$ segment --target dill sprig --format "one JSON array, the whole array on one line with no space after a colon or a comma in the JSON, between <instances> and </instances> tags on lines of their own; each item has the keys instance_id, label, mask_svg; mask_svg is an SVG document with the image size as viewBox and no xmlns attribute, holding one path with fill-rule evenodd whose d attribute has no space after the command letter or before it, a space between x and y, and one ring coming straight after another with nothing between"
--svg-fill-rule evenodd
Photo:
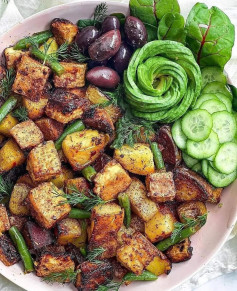
<instances>
[{"instance_id":1,"label":"dill sprig","mask_svg":"<svg viewBox=\"0 0 237 291\"><path fill-rule=\"evenodd\" d=\"M102 261L96 259L105 252L105 249L102 247L97 247L99 248L94 248L94 249L89 251L86 257L86 260L96 264L100 264Z\"/></svg>"},{"instance_id":2,"label":"dill sprig","mask_svg":"<svg viewBox=\"0 0 237 291\"><path fill-rule=\"evenodd\" d=\"M58 283L62 284L71 282L73 283L76 281L77 275L79 271L74 271L73 269L69 269L61 272L52 273L42 278L42 280L49 284Z\"/></svg>"},{"instance_id":3,"label":"dill sprig","mask_svg":"<svg viewBox=\"0 0 237 291\"><path fill-rule=\"evenodd\" d=\"M13 189L14 185L13 183L8 180L10 179L3 179L3 178L0 174L0 200L1 200L7 197L8 196L10 196Z\"/></svg>"},{"instance_id":4,"label":"dill sprig","mask_svg":"<svg viewBox=\"0 0 237 291\"><path fill-rule=\"evenodd\" d=\"M15 79L15 70L12 68L8 70L6 70L6 73L4 77L0 82L0 96L5 100L9 97L13 83Z\"/></svg>"},{"instance_id":5,"label":"dill sprig","mask_svg":"<svg viewBox=\"0 0 237 291\"><path fill-rule=\"evenodd\" d=\"M123 84L119 84L115 90L113 91L103 91L101 92L111 99L108 101L108 105L105 106L107 106L111 104L115 105L116 106L121 106L123 104L121 104L123 100L124 93L124 89L122 85ZM106 101L105 103L107 103ZM102 104L103 106L103 103Z\"/></svg>"},{"instance_id":6,"label":"dill sprig","mask_svg":"<svg viewBox=\"0 0 237 291\"><path fill-rule=\"evenodd\" d=\"M21 122L28 120L28 112L26 108L22 106L13 111L12 115L15 117Z\"/></svg>"},{"instance_id":7,"label":"dill sprig","mask_svg":"<svg viewBox=\"0 0 237 291\"><path fill-rule=\"evenodd\" d=\"M106 3L104 2L96 6L94 13L93 19L94 21L94 25L99 22L100 23L105 19L108 9L108 7Z\"/></svg>"},{"instance_id":8,"label":"dill sprig","mask_svg":"<svg viewBox=\"0 0 237 291\"><path fill-rule=\"evenodd\" d=\"M78 47L77 43L74 42L71 46L70 49L69 58L70 58L74 60L79 63L83 63L88 61L89 59L90 61L90 58L82 54L79 48Z\"/></svg>"},{"instance_id":9,"label":"dill sprig","mask_svg":"<svg viewBox=\"0 0 237 291\"><path fill-rule=\"evenodd\" d=\"M121 286L123 283L123 281L118 282L112 281L114 280L109 280L108 282L103 285L99 285L97 289L95 290L98 291L118 291Z\"/></svg>"}]
</instances>

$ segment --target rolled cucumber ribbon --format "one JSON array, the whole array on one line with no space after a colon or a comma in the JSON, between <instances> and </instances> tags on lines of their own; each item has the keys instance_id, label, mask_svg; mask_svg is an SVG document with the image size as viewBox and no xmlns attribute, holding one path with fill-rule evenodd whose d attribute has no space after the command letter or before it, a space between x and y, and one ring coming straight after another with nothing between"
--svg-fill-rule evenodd
<instances>
[{"instance_id":1,"label":"rolled cucumber ribbon","mask_svg":"<svg viewBox=\"0 0 237 291\"><path fill-rule=\"evenodd\" d=\"M124 74L124 83L126 98L127 102L131 105L132 111L134 115L152 121L157 121L165 123L174 121L179 118L187 111L190 106L194 105L201 89L201 71L193 56L192 52L182 44L174 41L167 41L157 40L148 43L140 49L136 50L131 59L128 68Z\"/></svg>"}]
</instances>

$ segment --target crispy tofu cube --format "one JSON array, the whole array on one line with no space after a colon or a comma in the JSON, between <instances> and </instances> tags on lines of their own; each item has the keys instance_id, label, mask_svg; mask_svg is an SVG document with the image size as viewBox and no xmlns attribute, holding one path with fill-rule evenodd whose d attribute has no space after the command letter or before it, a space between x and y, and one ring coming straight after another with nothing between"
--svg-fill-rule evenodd
<instances>
[{"instance_id":1,"label":"crispy tofu cube","mask_svg":"<svg viewBox=\"0 0 237 291\"><path fill-rule=\"evenodd\" d=\"M166 256L170 259L172 263L178 263L189 260L192 256L192 252L193 248L191 246L191 242L189 238L186 238L186 239L177 244L174 245L169 248L166 252Z\"/></svg>"},{"instance_id":2,"label":"crispy tofu cube","mask_svg":"<svg viewBox=\"0 0 237 291\"><path fill-rule=\"evenodd\" d=\"M69 44L73 41L78 31L78 27L70 21L66 19L60 18L55 18L51 23L51 29L58 44L61 45L66 42Z\"/></svg>"},{"instance_id":3,"label":"crispy tofu cube","mask_svg":"<svg viewBox=\"0 0 237 291\"><path fill-rule=\"evenodd\" d=\"M8 230L9 230L10 226L9 218L7 212L6 207L2 205L0 205L0 233L2 233Z\"/></svg>"},{"instance_id":4,"label":"crispy tofu cube","mask_svg":"<svg viewBox=\"0 0 237 291\"><path fill-rule=\"evenodd\" d=\"M23 95L27 97L31 100L34 101L38 101L40 98L44 89L46 83L49 76L50 71L49 67L46 66L33 59L28 56L24 55L21 59L20 63L19 63L17 72L15 80L12 87L13 92Z\"/></svg>"},{"instance_id":5,"label":"crispy tofu cube","mask_svg":"<svg viewBox=\"0 0 237 291\"><path fill-rule=\"evenodd\" d=\"M55 74L53 80L55 87L62 88L66 88L70 89L71 88L84 87L85 85L85 77L87 66L87 64L70 63L66 62L60 62L60 63L64 69L64 72L59 76Z\"/></svg>"},{"instance_id":6,"label":"crispy tofu cube","mask_svg":"<svg viewBox=\"0 0 237 291\"><path fill-rule=\"evenodd\" d=\"M70 205L66 201L63 197L55 194L56 190L60 195L60 191L52 182L47 182L41 184L37 187L31 190L28 196L29 205L32 215L41 226L47 229L52 228L55 224L61 220L66 216L67 216L71 209Z\"/></svg>"},{"instance_id":7,"label":"crispy tofu cube","mask_svg":"<svg viewBox=\"0 0 237 291\"><path fill-rule=\"evenodd\" d=\"M26 203L26 199L31 188L27 185L22 183L16 183L14 187L10 197L9 206L10 212L15 215L21 216L25 216L30 214L29 208Z\"/></svg>"},{"instance_id":8,"label":"crispy tofu cube","mask_svg":"<svg viewBox=\"0 0 237 291\"><path fill-rule=\"evenodd\" d=\"M25 159L24 153L22 151L17 144L13 139L9 139L0 150L0 174L8 171L15 167L16 167L24 163Z\"/></svg>"},{"instance_id":9,"label":"crispy tofu cube","mask_svg":"<svg viewBox=\"0 0 237 291\"><path fill-rule=\"evenodd\" d=\"M90 105L89 101L85 98L81 98L74 94L66 91L63 89L56 89L50 97L48 101L48 103L45 110L46 115L56 120L61 123L65 124L71 121L76 119L81 118L81 117L83 113Z\"/></svg>"},{"instance_id":10,"label":"crispy tofu cube","mask_svg":"<svg viewBox=\"0 0 237 291\"><path fill-rule=\"evenodd\" d=\"M6 65L8 70L12 68L16 68L16 67L20 60L22 56L28 54L28 53L21 50L14 50L13 47L9 47L4 50L4 54L6 62Z\"/></svg>"},{"instance_id":11,"label":"crispy tofu cube","mask_svg":"<svg viewBox=\"0 0 237 291\"><path fill-rule=\"evenodd\" d=\"M18 124L18 120L15 117L14 118L10 112L0 123L0 133L4 135L5 136L9 137L11 136L10 131L14 126Z\"/></svg>"},{"instance_id":12,"label":"crispy tofu cube","mask_svg":"<svg viewBox=\"0 0 237 291\"><path fill-rule=\"evenodd\" d=\"M17 142L21 149L25 150L28 149L28 150L38 145L43 142L44 138L43 134L37 125L31 120L27 120L27 121L22 122L13 127L10 131L10 133L15 140Z\"/></svg>"},{"instance_id":13,"label":"crispy tofu cube","mask_svg":"<svg viewBox=\"0 0 237 291\"><path fill-rule=\"evenodd\" d=\"M73 188L76 188L79 192L83 192L86 195L88 195L90 189L89 184L85 178L83 177L77 177L79 178L70 179L66 180L65 183L65 189L66 193L71 194L73 192Z\"/></svg>"},{"instance_id":14,"label":"crispy tofu cube","mask_svg":"<svg viewBox=\"0 0 237 291\"><path fill-rule=\"evenodd\" d=\"M145 222L150 220L157 212L158 210L156 205L153 201L148 198L146 193L146 189L142 182L136 178L132 178L132 181L130 185L126 190L125 192L129 195L131 206L134 213L136 214L145 221Z\"/></svg>"},{"instance_id":15,"label":"crispy tofu cube","mask_svg":"<svg viewBox=\"0 0 237 291\"><path fill-rule=\"evenodd\" d=\"M53 140L54 141L58 139L63 132L64 126L62 123L58 122L57 121L50 118L41 118L35 122L42 132L46 141L51 140Z\"/></svg>"},{"instance_id":16,"label":"crispy tofu cube","mask_svg":"<svg viewBox=\"0 0 237 291\"><path fill-rule=\"evenodd\" d=\"M23 175L18 178L16 183L22 183L27 185L32 188L36 187L38 184L38 183L32 181L32 180L29 174L25 174Z\"/></svg>"},{"instance_id":17,"label":"crispy tofu cube","mask_svg":"<svg viewBox=\"0 0 237 291\"><path fill-rule=\"evenodd\" d=\"M58 223L56 227L56 231L57 243L60 245L66 245L73 242L75 239L80 237L81 233L81 227L79 221L76 219L69 218L65 218Z\"/></svg>"},{"instance_id":18,"label":"crispy tofu cube","mask_svg":"<svg viewBox=\"0 0 237 291\"><path fill-rule=\"evenodd\" d=\"M12 242L5 234L1 234L0 237L0 260L3 264L7 266L11 266L18 262L20 260L20 256L17 251Z\"/></svg>"},{"instance_id":19,"label":"crispy tofu cube","mask_svg":"<svg viewBox=\"0 0 237 291\"><path fill-rule=\"evenodd\" d=\"M67 92L73 93L74 94L81 98L85 98L86 96L86 92L87 88L86 87L83 87L79 88L73 88L67 89Z\"/></svg>"},{"instance_id":20,"label":"crispy tofu cube","mask_svg":"<svg viewBox=\"0 0 237 291\"><path fill-rule=\"evenodd\" d=\"M61 174L61 163L56 149L55 148L53 141L48 141L38 145L38 146L31 150L28 156L27 163L27 170L28 170L31 177L34 182L41 182L46 181L60 174Z\"/></svg>"},{"instance_id":21,"label":"crispy tofu cube","mask_svg":"<svg viewBox=\"0 0 237 291\"><path fill-rule=\"evenodd\" d=\"M95 248L102 247L106 250L101 256L100 259L109 258L115 256L118 245L117 235L119 230L123 224L124 214L124 210L118 205L114 203L108 203L106 204L101 204L94 207L92 211L91 220L91 224L89 232L89 249L92 250Z\"/></svg>"},{"instance_id":22,"label":"crispy tofu cube","mask_svg":"<svg viewBox=\"0 0 237 291\"><path fill-rule=\"evenodd\" d=\"M109 162L108 162L102 170L98 173L96 175L94 179L95 186L93 190L95 194L96 194L104 200L111 200L117 198L117 197L119 193L124 191L128 188L132 181L130 177L120 164L117 161L113 160Z\"/></svg>"},{"instance_id":23,"label":"crispy tofu cube","mask_svg":"<svg viewBox=\"0 0 237 291\"><path fill-rule=\"evenodd\" d=\"M56 187L61 188L65 187L64 186L64 183L69 179L73 178L74 176L74 172L72 170L65 166L62 166L62 173L58 175L54 178L51 180L49 181L52 182Z\"/></svg>"},{"instance_id":24,"label":"crispy tofu cube","mask_svg":"<svg viewBox=\"0 0 237 291\"><path fill-rule=\"evenodd\" d=\"M44 115L45 109L46 106L48 102L48 98L44 95L42 95L37 102L35 102L25 97L22 97L22 102L23 106L27 109L28 115L29 118L33 120L40 118Z\"/></svg>"},{"instance_id":25,"label":"crispy tofu cube","mask_svg":"<svg viewBox=\"0 0 237 291\"><path fill-rule=\"evenodd\" d=\"M159 172L161 173L152 173L147 175L146 178L146 187L148 191L148 197L149 197L155 202L160 203L174 200L176 192L173 177L173 173L171 172L163 172L165 173Z\"/></svg>"},{"instance_id":26,"label":"crispy tofu cube","mask_svg":"<svg viewBox=\"0 0 237 291\"><path fill-rule=\"evenodd\" d=\"M62 143L62 148L65 155L68 161L72 167L75 171L80 170L94 162L96 159L104 149L107 144L108 140L109 139L107 135L100 133L96 130L88 129L79 132L75 132L66 136Z\"/></svg>"}]
</instances>

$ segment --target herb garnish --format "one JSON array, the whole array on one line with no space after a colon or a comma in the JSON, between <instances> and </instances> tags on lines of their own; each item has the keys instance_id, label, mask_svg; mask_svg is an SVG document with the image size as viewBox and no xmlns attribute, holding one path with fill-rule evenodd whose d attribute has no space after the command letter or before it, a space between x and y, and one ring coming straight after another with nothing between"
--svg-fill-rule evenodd
<instances>
[{"instance_id":1,"label":"herb garnish","mask_svg":"<svg viewBox=\"0 0 237 291\"><path fill-rule=\"evenodd\" d=\"M8 70L6 70L6 73L4 77L0 82L0 96L5 100L9 97L11 90L15 77L15 70L12 68Z\"/></svg>"},{"instance_id":2,"label":"herb garnish","mask_svg":"<svg viewBox=\"0 0 237 291\"><path fill-rule=\"evenodd\" d=\"M94 18L93 16L94 22L95 25L97 22L101 22L105 19L108 9L108 7L106 3L104 2L96 6L94 13Z\"/></svg>"},{"instance_id":3,"label":"herb garnish","mask_svg":"<svg viewBox=\"0 0 237 291\"><path fill-rule=\"evenodd\" d=\"M10 179L3 179L3 178L0 174L0 201L8 196L10 196L13 189L14 185L13 183L8 180Z\"/></svg>"},{"instance_id":4,"label":"herb garnish","mask_svg":"<svg viewBox=\"0 0 237 291\"><path fill-rule=\"evenodd\" d=\"M42 280L50 284L57 283L63 284L67 282L71 282L74 283L76 281L77 275L79 272L79 270L75 271L73 269L69 269L61 272L52 273L42 278Z\"/></svg>"},{"instance_id":5,"label":"herb garnish","mask_svg":"<svg viewBox=\"0 0 237 291\"><path fill-rule=\"evenodd\" d=\"M89 251L86 257L86 260L91 262L92 263L98 264L102 263L102 261L95 259L97 258L105 252L105 249L103 247L100 247L96 248L92 249L94 250Z\"/></svg>"},{"instance_id":6,"label":"herb garnish","mask_svg":"<svg viewBox=\"0 0 237 291\"><path fill-rule=\"evenodd\" d=\"M78 62L78 63L82 63L87 61L91 59L90 58L82 54L79 48L78 49L78 45L75 42L71 45L70 49L69 58L70 58Z\"/></svg>"},{"instance_id":7,"label":"herb garnish","mask_svg":"<svg viewBox=\"0 0 237 291\"><path fill-rule=\"evenodd\" d=\"M13 111L12 115L15 117L21 122L28 120L28 113L26 108L22 106L18 108L14 111Z\"/></svg>"}]
</instances>

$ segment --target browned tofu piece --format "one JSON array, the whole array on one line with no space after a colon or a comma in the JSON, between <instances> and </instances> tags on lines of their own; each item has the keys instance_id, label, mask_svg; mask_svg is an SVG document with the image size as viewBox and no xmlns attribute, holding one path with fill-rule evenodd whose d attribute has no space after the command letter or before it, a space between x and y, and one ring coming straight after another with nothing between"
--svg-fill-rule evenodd
<instances>
[{"instance_id":1,"label":"browned tofu piece","mask_svg":"<svg viewBox=\"0 0 237 291\"><path fill-rule=\"evenodd\" d=\"M148 197L149 197L155 202L160 203L174 200L176 192L173 177L173 173L171 172L160 172L158 173L152 173L147 175L146 178L146 186L148 193Z\"/></svg>"},{"instance_id":2,"label":"browned tofu piece","mask_svg":"<svg viewBox=\"0 0 237 291\"><path fill-rule=\"evenodd\" d=\"M68 89L72 88L83 87L85 86L85 77L87 66L87 64L83 64L64 62L60 62L60 63L64 69L64 72L59 76L55 74L53 79L55 87L64 88L68 88Z\"/></svg>"},{"instance_id":3,"label":"browned tofu piece","mask_svg":"<svg viewBox=\"0 0 237 291\"><path fill-rule=\"evenodd\" d=\"M51 140L55 141L56 140L59 138L62 133L64 128L64 124L50 118L41 118L35 122L42 132L46 141Z\"/></svg>"},{"instance_id":4,"label":"browned tofu piece","mask_svg":"<svg viewBox=\"0 0 237 291\"><path fill-rule=\"evenodd\" d=\"M26 97L24 97L22 98L22 102L23 106L27 109L28 115L29 118L33 120L40 118L44 115L46 104L47 106L48 98L44 95L42 95L37 102L31 100Z\"/></svg>"},{"instance_id":5,"label":"browned tofu piece","mask_svg":"<svg viewBox=\"0 0 237 291\"><path fill-rule=\"evenodd\" d=\"M86 92L87 88L86 87L83 87L79 88L71 88L67 89L67 92L73 93L74 94L81 98L85 98L86 96Z\"/></svg>"},{"instance_id":6,"label":"browned tofu piece","mask_svg":"<svg viewBox=\"0 0 237 291\"><path fill-rule=\"evenodd\" d=\"M6 207L2 205L0 205L0 234L8 230L9 230L10 226L9 218L7 212Z\"/></svg>"},{"instance_id":7,"label":"browned tofu piece","mask_svg":"<svg viewBox=\"0 0 237 291\"><path fill-rule=\"evenodd\" d=\"M28 217L15 215L10 215L9 217L10 227L15 226L17 227L19 231L21 231L26 223L28 219Z\"/></svg>"},{"instance_id":8,"label":"browned tofu piece","mask_svg":"<svg viewBox=\"0 0 237 291\"><path fill-rule=\"evenodd\" d=\"M55 148L53 141L48 141L38 145L38 146L31 150L28 156L27 163L27 170L28 170L31 177L34 182L41 182L46 181L61 173L61 163L56 149Z\"/></svg>"},{"instance_id":9,"label":"browned tofu piece","mask_svg":"<svg viewBox=\"0 0 237 291\"><path fill-rule=\"evenodd\" d=\"M14 187L10 197L9 206L10 212L15 215L22 216L26 216L30 214L29 209L26 202L26 199L31 188L27 185L22 183L16 183Z\"/></svg>"},{"instance_id":10,"label":"browned tofu piece","mask_svg":"<svg viewBox=\"0 0 237 291\"><path fill-rule=\"evenodd\" d=\"M1 234L0 237L0 260L3 264L7 266L11 266L18 262L20 260L20 256L17 251L12 242L5 234Z\"/></svg>"},{"instance_id":11,"label":"browned tofu piece","mask_svg":"<svg viewBox=\"0 0 237 291\"><path fill-rule=\"evenodd\" d=\"M64 44L66 42L69 44L73 41L78 31L78 27L70 21L66 19L60 18L56 18L52 20L51 25L51 30L53 33L57 43L60 45Z\"/></svg>"},{"instance_id":12,"label":"browned tofu piece","mask_svg":"<svg viewBox=\"0 0 237 291\"><path fill-rule=\"evenodd\" d=\"M191 246L191 242L189 238L186 238L186 239L177 244L174 245L169 248L166 252L166 256L170 259L172 263L178 263L186 261L192 258L192 252L193 248Z\"/></svg>"},{"instance_id":13,"label":"browned tofu piece","mask_svg":"<svg viewBox=\"0 0 237 291\"><path fill-rule=\"evenodd\" d=\"M18 178L16 183L26 184L27 185L31 188L33 188L37 186L38 184L37 182L33 182L29 174L25 174L23 175Z\"/></svg>"},{"instance_id":14,"label":"browned tofu piece","mask_svg":"<svg viewBox=\"0 0 237 291\"><path fill-rule=\"evenodd\" d=\"M28 56L24 55L25 56L22 56L21 60L18 66L16 77L12 87L13 92L23 95L27 97L31 100L34 101L38 101L40 98L44 89L46 83L49 76L50 71L49 67L46 66L33 59Z\"/></svg>"},{"instance_id":15,"label":"browned tofu piece","mask_svg":"<svg viewBox=\"0 0 237 291\"><path fill-rule=\"evenodd\" d=\"M4 54L7 68L8 70L12 68L14 68L15 69L20 60L23 55L29 54L30 53L20 50L14 50L13 47L9 47L4 50Z\"/></svg>"},{"instance_id":16,"label":"browned tofu piece","mask_svg":"<svg viewBox=\"0 0 237 291\"><path fill-rule=\"evenodd\" d=\"M176 191L176 197L175 197L177 201L193 201L191 200L205 201L210 197L212 197L213 190L211 185L205 180L195 172L186 168L182 167L177 167L174 171L174 179Z\"/></svg>"},{"instance_id":17,"label":"browned tofu piece","mask_svg":"<svg viewBox=\"0 0 237 291\"><path fill-rule=\"evenodd\" d=\"M81 227L79 221L76 219L70 218L66 218L62 220L57 224L55 231L57 239L57 243L60 245L66 245L73 242L76 238L80 237L81 233Z\"/></svg>"},{"instance_id":18,"label":"browned tofu piece","mask_svg":"<svg viewBox=\"0 0 237 291\"><path fill-rule=\"evenodd\" d=\"M85 178L83 177L79 177L77 178L69 179L65 181L65 190L68 194L72 193L74 188L75 188L80 192L85 193L83 194L88 195L89 193L90 188L89 184Z\"/></svg>"},{"instance_id":19,"label":"browned tofu piece","mask_svg":"<svg viewBox=\"0 0 237 291\"><path fill-rule=\"evenodd\" d=\"M43 134L37 125L31 120L27 120L16 125L10 130L10 133L15 140L17 142L21 149L25 150L27 149L28 150L38 145L43 142L44 138Z\"/></svg>"},{"instance_id":20,"label":"browned tofu piece","mask_svg":"<svg viewBox=\"0 0 237 291\"><path fill-rule=\"evenodd\" d=\"M90 228L88 232L89 236L89 250L93 250L95 248L102 247L106 250L100 257L101 259L106 258L110 258L115 256L118 245L117 235L119 230L123 224L124 214L124 210L118 205L114 203L108 203L106 204L100 204L94 207L92 211L91 220L91 224Z\"/></svg>"},{"instance_id":21,"label":"browned tofu piece","mask_svg":"<svg viewBox=\"0 0 237 291\"><path fill-rule=\"evenodd\" d=\"M60 191L54 184L50 182L46 182L41 184L37 187L31 190L28 196L29 205L30 209L32 215L41 226L49 229L53 227L58 222L68 215L71 209L70 205L66 201L62 196L58 196L55 192L60 193Z\"/></svg>"},{"instance_id":22,"label":"browned tofu piece","mask_svg":"<svg viewBox=\"0 0 237 291\"><path fill-rule=\"evenodd\" d=\"M118 195L119 193L124 191L128 188L132 181L129 175L128 174L123 168L116 160L111 160L113 161L108 162L102 170L98 173L96 175L94 179L94 183L95 185L93 191L104 200L110 200L115 199Z\"/></svg>"},{"instance_id":23,"label":"browned tofu piece","mask_svg":"<svg viewBox=\"0 0 237 291\"><path fill-rule=\"evenodd\" d=\"M47 116L51 117L51 118L56 120L61 123L65 124L71 121L76 119L81 118L81 117L83 113L90 105L89 101L85 98L81 98L74 94L66 91L63 89L56 89L50 97L48 101L48 103L45 110Z\"/></svg>"}]
</instances>

